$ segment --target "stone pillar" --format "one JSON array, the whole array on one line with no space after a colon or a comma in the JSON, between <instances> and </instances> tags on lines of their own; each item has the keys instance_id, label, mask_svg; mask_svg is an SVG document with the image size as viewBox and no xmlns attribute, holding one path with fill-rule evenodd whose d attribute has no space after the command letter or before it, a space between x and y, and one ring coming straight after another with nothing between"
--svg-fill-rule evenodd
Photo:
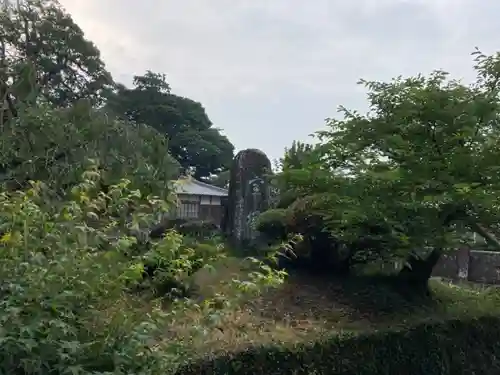
<instances>
[{"instance_id":1,"label":"stone pillar","mask_svg":"<svg viewBox=\"0 0 500 375\"><path fill-rule=\"evenodd\" d=\"M262 151L254 149L241 150L235 157L230 172L229 194L227 204L226 233L231 243L235 246L243 247L255 245L258 239L258 233L255 229L254 225L256 217L262 212L269 208L270 192L269 182L267 177L271 172L271 164L269 159Z\"/></svg>"}]
</instances>

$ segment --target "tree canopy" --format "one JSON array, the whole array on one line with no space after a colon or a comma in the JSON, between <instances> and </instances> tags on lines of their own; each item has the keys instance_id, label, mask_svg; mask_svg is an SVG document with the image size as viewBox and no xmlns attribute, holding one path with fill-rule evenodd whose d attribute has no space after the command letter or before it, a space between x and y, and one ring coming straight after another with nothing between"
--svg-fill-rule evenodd
<instances>
[{"instance_id":1,"label":"tree canopy","mask_svg":"<svg viewBox=\"0 0 500 375\"><path fill-rule=\"evenodd\" d=\"M83 32L73 21L70 15L66 13L57 0L22 0L15 2L3 2L1 6L0 21L0 97L8 99L12 111L15 101L41 100L58 107L68 106L80 99L85 99L95 105L101 105L107 93L114 84L110 73L106 70L97 47L85 38Z\"/></svg>"},{"instance_id":2,"label":"tree canopy","mask_svg":"<svg viewBox=\"0 0 500 375\"><path fill-rule=\"evenodd\" d=\"M500 55L487 56L476 51L475 58L476 82L470 85L448 78L448 74L439 70L426 77L421 75L407 79L399 78L387 83L361 81L369 90L370 113L364 115L343 109L344 120L328 120L329 130L319 133L323 143L329 150L326 154L325 162L332 171L349 171L360 188L359 193L366 209L382 213L385 220L392 222L394 227L403 224L405 234L412 246L446 243L447 230L453 228L454 224L461 223L484 236L493 243L493 237L484 230L484 226L495 226L498 221L500 196L498 166L500 130L498 119L499 107Z\"/></svg>"},{"instance_id":3,"label":"tree canopy","mask_svg":"<svg viewBox=\"0 0 500 375\"><path fill-rule=\"evenodd\" d=\"M297 231L311 231L311 225L319 225L341 243L356 244L364 237L370 236L383 242L383 248L378 248L377 258L405 258L409 254L431 248L440 253L464 240L464 232L476 232L494 248L500 249L496 236L500 215L500 178L498 161L500 157L500 124L499 120L500 100L500 54L488 56L476 51L474 57L477 80L469 85L457 80L450 79L446 72L436 71L427 76L421 75L408 78L399 77L389 82L360 81L368 90L369 112L364 114L341 107L342 118L327 119L327 129L317 133L319 142L315 147L296 143L287 151L282 163L283 169L277 178L281 193L281 206L289 211L288 221Z\"/></svg>"},{"instance_id":4,"label":"tree canopy","mask_svg":"<svg viewBox=\"0 0 500 375\"><path fill-rule=\"evenodd\" d=\"M228 168L233 158L234 148L230 141L213 126L202 105L198 102L171 93L165 75L148 71L144 76L134 76L134 87L130 88L120 85L108 104L109 108L117 114L126 118L127 120L148 125L156 129L169 138L168 150L179 162L185 170L193 168L195 177L199 178L206 177Z\"/></svg>"}]
</instances>

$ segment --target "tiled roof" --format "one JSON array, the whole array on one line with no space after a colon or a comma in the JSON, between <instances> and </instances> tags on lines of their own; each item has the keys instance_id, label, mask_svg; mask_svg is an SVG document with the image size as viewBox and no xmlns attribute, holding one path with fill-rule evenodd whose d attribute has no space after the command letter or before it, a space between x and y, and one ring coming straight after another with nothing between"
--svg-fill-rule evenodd
<instances>
[{"instance_id":1,"label":"tiled roof","mask_svg":"<svg viewBox=\"0 0 500 375\"><path fill-rule=\"evenodd\" d=\"M179 179L173 182L176 195L177 194L200 195L219 196L228 196L228 190L215 186L199 181L190 176Z\"/></svg>"}]
</instances>

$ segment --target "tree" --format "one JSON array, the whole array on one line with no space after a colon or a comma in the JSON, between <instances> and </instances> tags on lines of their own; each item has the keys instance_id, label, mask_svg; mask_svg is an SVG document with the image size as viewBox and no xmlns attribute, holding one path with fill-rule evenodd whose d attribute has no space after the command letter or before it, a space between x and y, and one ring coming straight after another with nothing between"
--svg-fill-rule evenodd
<instances>
[{"instance_id":1,"label":"tree","mask_svg":"<svg viewBox=\"0 0 500 375\"><path fill-rule=\"evenodd\" d=\"M357 202L358 210L350 210L349 215L337 215L336 223L355 223L371 217L387 225L400 240L401 250L407 254L409 250L430 247L440 253L454 242L457 225L463 226L481 235L498 250L500 245L492 229L498 226L500 215L500 178L498 162L500 155L500 128L499 124L500 54L487 56L476 50L475 57L476 82L470 85L447 79L447 73L438 70L427 77L421 75L406 79L398 78L388 83L361 81L369 90L368 98L371 110L366 116L343 108L344 120L329 119L327 131L319 133L323 143L329 150L324 160L329 169L348 176L351 187L343 190L351 202Z\"/></svg>"},{"instance_id":2,"label":"tree","mask_svg":"<svg viewBox=\"0 0 500 375\"><path fill-rule=\"evenodd\" d=\"M88 103L80 102L68 109L53 109L47 106L19 108L17 117L4 124L0 137L0 182L7 183L10 191L28 187L30 180L41 181L57 193L64 195L79 181L82 173L88 168L89 159L98 164L101 176L106 185L115 183L125 176L131 181L131 186L139 189L147 194L162 195L168 193L166 187L170 181L178 176L179 165L166 150L166 138L151 127L140 124L131 124L110 118L99 111L92 109Z\"/></svg>"},{"instance_id":3,"label":"tree","mask_svg":"<svg viewBox=\"0 0 500 375\"><path fill-rule=\"evenodd\" d=\"M83 98L95 105L101 104L105 95L114 84L110 73L106 71L98 50L91 42L85 39L83 32L73 21L56 0L20 0L16 2L6 1L1 5L0 20L0 98L9 102L10 112L14 111L14 101L22 102L28 100L42 100L54 106L65 107Z\"/></svg>"},{"instance_id":4,"label":"tree","mask_svg":"<svg viewBox=\"0 0 500 375\"><path fill-rule=\"evenodd\" d=\"M166 81L165 75L149 71L143 76L134 76L134 88L130 89L120 84L115 94L108 102L108 108L117 114L131 121L148 125L156 129L167 136L169 140L168 149L185 170L194 168L194 174L196 178L208 177L230 167L233 156L234 147L227 138L218 129L213 127L202 105L190 99L171 94L170 87Z\"/></svg>"},{"instance_id":5,"label":"tree","mask_svg":"<svg viewBox=\"0 0 500 375\"><path fill-rule=\"evenodd\" d=\"M300 197L288 209L294 225L307 233L315 225L330 234L328 240L350 245L350 251L346 256L366 255L357 244L364 243L367 235L377 258L406 258L410 255L416 270L417 259L426 257L427 249L432 249L428 262L421 267L419 281L426 281L441 253L456 245L462 228L478 233L495 249L500 249L500 243L495 235L500 220L500 178L498 160L500 156L500 54L489 56L475 52L476 83L469 85L448 78L447 72L437 71L426 77L422 75L405 79L400 77L389 82L375 82L361 81L369 90L368 96L370 111L365 115L341 107L342 119L328 119L328 130L317 133L321 142L306 163L287 163L298 168L284 168L279 178ZM324 246L330 252L336 246ZM407 267L404 272L411 273Z\"/></svg>"},{"instance_id":6,"label":"tree","mask_svg":"<svg viewBox=\"0 0 500 375\"><path fill-rule=\"evenodd\" d=\"M279 162L279 167L280 171L273 180L274 185L280 193L279 194L278 208L286 208L297 199L312 194L316 194L330 191L332 179L335 176L322 160L324 152L323 148L319 145L313 145L300 142L294 141L290 148L286 148L284 155Z\"/></svg>"}]
</instances>

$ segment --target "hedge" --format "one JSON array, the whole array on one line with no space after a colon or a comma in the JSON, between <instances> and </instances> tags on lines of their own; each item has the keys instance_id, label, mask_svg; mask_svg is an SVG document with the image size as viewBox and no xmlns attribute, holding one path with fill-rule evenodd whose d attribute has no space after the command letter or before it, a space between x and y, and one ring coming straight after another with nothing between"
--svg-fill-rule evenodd
<instances>
[{"instance_id":1,"label":"hedge","mask_svg":"<svg viewBox=\"0 0 500 375\"><path fill-rule=\"evenodd\" d=\"M322 342L298 345L292 348L278 347L254 347L245 351L203 360L180 368L176 375L200 375L204 374L223 375L253 375L257 374L274 375L297 374L310 375L314 374L357 375L460 375L476 374L487 375L500 375L500 317L483 317L464 321L454 320L421 324L407 330L377 332L357 335L339 335Z\"/></svg>"}]
</instances>

